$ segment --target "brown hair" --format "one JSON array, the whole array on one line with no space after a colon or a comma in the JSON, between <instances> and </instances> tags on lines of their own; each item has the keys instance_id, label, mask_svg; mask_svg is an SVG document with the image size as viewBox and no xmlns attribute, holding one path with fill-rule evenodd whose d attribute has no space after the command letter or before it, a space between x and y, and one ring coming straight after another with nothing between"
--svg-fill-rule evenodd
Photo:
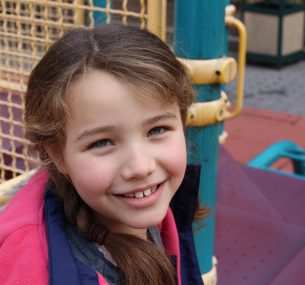
<instances>
[{"instance_id":1,"label":"brown hair","mask_svg":"<svg viewBox=\"0 0 305 285\"><path fill-rule=\"evenodd\" d=\"M57 151L55 159L60 159L65 141L65 127L69 113L66 92L72 82L84 74L89 68L105 71L134 87L143 89L143 96L150 96L162 102L176 102L180 109L182 120L185 121L188 108L193 101L193 91L185 69L172 52L158 37L144 30L120 25L103 25L91 29L81 28L72 30L52 46L31 73L26 96L25 111L26 137L34 143L38 150L43 163L47 165L51 177L55 183L58 196L63 200L65 214L70 221L75 222L80 232L89 239L104 245L122 272L126 284L132 285L143 284L157 285L166 284L175 284L172 266L165 253L152 243L132 236L108 232L102 225L95 224L91 210L82 200L68 179L59 172L54 163L47 154L43 146L50 145Z\"/></svg>"}]
</instances>

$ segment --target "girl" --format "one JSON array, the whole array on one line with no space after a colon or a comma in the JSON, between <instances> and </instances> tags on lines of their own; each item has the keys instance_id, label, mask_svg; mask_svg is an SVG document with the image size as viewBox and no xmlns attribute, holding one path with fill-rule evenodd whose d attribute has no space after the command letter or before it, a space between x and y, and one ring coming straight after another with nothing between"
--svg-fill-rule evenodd
<instances>
[{"instance_id":1,"label":"girl","mask_svg":"<svg viewBox=\"0 0 305 285\"><path fill-rule=\"evenodd\" d=\"M186 151L184 133L184 125L188 108L193 101L193 91L185 69L166 45L154 35L146 31L120 25L106 25L88 29L79 28L70 32L52 46L33 71L29 79L25 108L26 137L36 146L47 172L41 169L8 205L0 219L0 284L47 284L48 280L52 284L138 284L163 285L180 284L178 244L169 203L182 181L186 167Z\"/></svg>"}]
</instances>

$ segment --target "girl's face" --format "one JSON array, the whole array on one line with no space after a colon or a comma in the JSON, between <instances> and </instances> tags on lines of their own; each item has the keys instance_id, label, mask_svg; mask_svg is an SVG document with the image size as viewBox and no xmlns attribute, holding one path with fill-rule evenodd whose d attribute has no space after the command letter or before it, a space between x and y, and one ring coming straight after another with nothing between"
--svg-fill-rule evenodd
<instances>
[{"instance_id":1,"label":"girl's face","mask_svg":"<svg viewBox=\"0 0 305 285\"><path fill-rule=\"evenodd\" d=\"M145 238L147 227L160 223L166 214L170 202L184 176L186 164L186 149L183 125L181 119L179 109L176 103L166 104L142 97L134 93L132 89L108 73L95 70L91 70L82 78L74 82L68 90L70 116L67 123L66 132L67 138L63 153L63 159L59 167L64 174L69 176L79 195L94 211L97 217L110 231L133 234Z\"/></svg>"}]
</instances>

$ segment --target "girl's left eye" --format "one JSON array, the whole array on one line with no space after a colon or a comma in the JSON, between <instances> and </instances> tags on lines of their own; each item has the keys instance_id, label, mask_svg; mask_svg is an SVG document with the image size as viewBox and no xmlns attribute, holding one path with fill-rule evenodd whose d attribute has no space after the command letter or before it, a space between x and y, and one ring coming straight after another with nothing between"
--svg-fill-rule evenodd
<instances>
[{"instance_id":1,"label":"girl's left eye","mask_svg":"<svg viewBox=\"0 0 305 285\"><path fill-rule=\"evenodd\" d=\"M159 135L165 133L168 129L168 128L161 126L159 127L155 127L151 129L148 133L148 136Z\"/></svg>"}]
</instances>

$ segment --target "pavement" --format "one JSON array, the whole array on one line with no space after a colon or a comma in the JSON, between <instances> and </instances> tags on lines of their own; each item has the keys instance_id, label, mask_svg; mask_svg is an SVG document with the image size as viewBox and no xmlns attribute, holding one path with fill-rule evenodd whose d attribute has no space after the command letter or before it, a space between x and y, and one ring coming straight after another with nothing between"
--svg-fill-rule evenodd
<instances>
[{"instance_id":1,"label":"pavement","mask_svg":"<svg viewBox=\"0 0 305 285\"><path fill-rule=\"evenodd\" d=\"M257 65L247 65L246 70L244 96L244 108L241 114L237 117L231 120L225 121L225 130L229 135L224 145L231 155L238 161L242 163L246 163L256 155L273 143L279 140L290 140L305 148L305 60L303 60L278 69L270 67ZM234 99L236 87L236 82L233 82L227 86L227 94L229 95L230 101L234 103ZM274 168L288 169L287 161L279 164Z\"/></svg>"}]
</instances>

